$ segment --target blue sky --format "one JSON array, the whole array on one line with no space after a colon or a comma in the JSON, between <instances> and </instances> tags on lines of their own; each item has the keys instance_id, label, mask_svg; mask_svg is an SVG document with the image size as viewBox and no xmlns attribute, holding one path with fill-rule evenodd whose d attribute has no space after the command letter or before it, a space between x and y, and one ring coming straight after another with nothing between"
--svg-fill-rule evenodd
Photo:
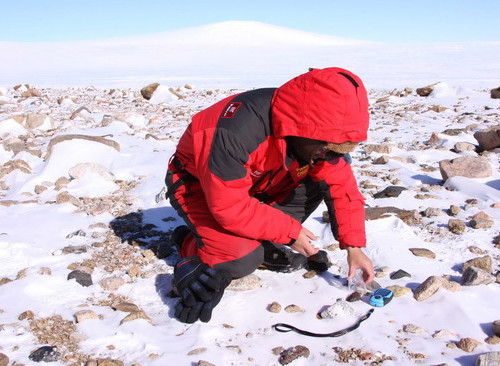
<instances>
[{"instance_id":1,"label":"blue sky","mask_svg":"<svg viewBox=\"0 0 500 366\"><path fill-rule=\"evenodd\" d=\"M65 41L104 38L151 33L230 20L254 20L291 28L343 37L386 42L500 41L498 26L500 15L500 0L494 0L389 0L385 1L379 0L307 0L303 1L281 0L224 1L220 0L143 0L0 0L0 41Z\"/></svg>"}]
</instances>

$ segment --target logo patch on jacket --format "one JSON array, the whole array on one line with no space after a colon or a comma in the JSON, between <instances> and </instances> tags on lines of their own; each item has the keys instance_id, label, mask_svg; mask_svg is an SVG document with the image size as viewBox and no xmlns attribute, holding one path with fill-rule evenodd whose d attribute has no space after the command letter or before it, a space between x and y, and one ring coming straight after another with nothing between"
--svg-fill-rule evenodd
<instances>
[{"instance_id":1,"label":"logo patch on jacket","mask_svg":"<svg viewBox=\"0 0 500 366\"><path fill-rule=\"evenodd\" d=\"M309 166L307 165L299 168L296 168L296 175L298 178L302 178L306 173L307 175L308 169L309 171Z\"/></svg>"},{"instance_id":2,"label":"logo patch on jacket","mask_svg":"<svg viewBox=\"0 0 500 366\"><path fill-rule=\"evenodd\" d=\"M226 107L223 112L221 118L233 118L238 109L242 104L241 102L230 102Z\"/></svg>"}]
</instances>

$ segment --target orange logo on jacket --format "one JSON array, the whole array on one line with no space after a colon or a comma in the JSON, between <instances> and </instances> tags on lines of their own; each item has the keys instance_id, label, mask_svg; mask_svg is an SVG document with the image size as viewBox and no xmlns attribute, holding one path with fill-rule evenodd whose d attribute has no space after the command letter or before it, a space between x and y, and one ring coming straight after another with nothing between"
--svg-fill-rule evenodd
<instances>
[{"instance_id":1,"label":"orange logo on jacket","mask_svg":"<svg viewBox=\"0 0 500 366\"><path fill-rule=\"evenodd\" d=\"M308 174L307 173L309 169L309 165L302 167L296 169L296 175L299 179L300 178L306 174Z\"/></svg>"}]
</instances>

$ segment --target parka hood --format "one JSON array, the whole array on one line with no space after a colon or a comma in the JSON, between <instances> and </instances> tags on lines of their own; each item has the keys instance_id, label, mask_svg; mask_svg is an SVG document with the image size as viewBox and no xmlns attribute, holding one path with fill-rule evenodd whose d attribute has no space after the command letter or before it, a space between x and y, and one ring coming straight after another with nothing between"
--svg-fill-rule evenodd
<instances>
[{"instance_id":1,"label":"parka hood","mask_svg":"<svg viewBox=\"0 0 500 366\"><path fill-rule=\"evenodd\" d=\"M360 78L347 70L339 68L328 68L324 69L314 69L291 80L277 89L274 95L272 103L272 114L273 134L277 137L296 136L336 143L342 143L347 141L356 142L366 141L369 120L367 92Z\"/></svg>"}]
</instances>

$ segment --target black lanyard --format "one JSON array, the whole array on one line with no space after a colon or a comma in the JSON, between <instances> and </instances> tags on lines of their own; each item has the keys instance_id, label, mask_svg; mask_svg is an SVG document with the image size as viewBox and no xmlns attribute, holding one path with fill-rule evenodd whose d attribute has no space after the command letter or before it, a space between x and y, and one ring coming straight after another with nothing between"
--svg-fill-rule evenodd
<instances>
[{"instance_id":1,"label":"black lanyard","mask_svg":"<svg viewBox=\"0 0 500 366\"><path fill-rule=\"evenodd\" d=\"M275 324L271 327L279 332L288 332L293 331L303 335L315 337L339 337L344 335L358 328L362 322L369 318L375 309L371 309L353 325L349 327L342 330L330 333L315 333L299 329L288 324L280 323Z\"/></svg>"}]
</instances>

